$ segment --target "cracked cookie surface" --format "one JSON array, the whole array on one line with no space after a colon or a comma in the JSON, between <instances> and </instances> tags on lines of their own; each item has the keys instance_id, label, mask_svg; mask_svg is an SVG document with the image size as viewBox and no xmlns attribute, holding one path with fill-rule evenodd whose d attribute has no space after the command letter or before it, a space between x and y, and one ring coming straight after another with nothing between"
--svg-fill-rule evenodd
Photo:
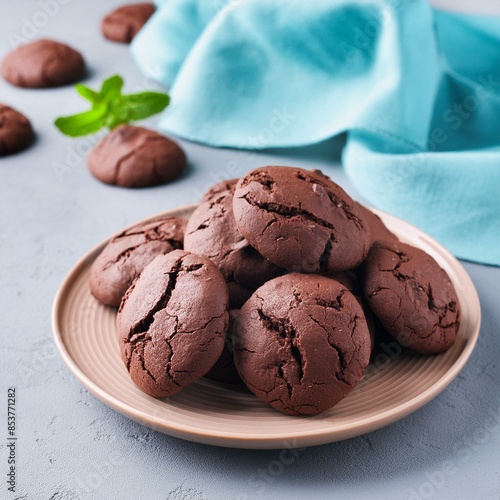
<instances>
[{"instance_id":1,"label":"cracked cookie surface","mask_svg":"<svg viewBox=\"0 0 500 500\"><path fill-rule=\"evenodd\" d=\"M191 216L186 229L184 244L185 250L208 257L220 270L228 285L231 307L239 308L249 298L253 291L270 279L282 274L284 270L275 265L264 257L248 243L236 227L232 207L232 201L237 179L233 179L216 184L205 194L200 203Z\"/></svg>"},{"instance_id":2,"label":"cracked cookie surface","mask_svg":"<svg viewBox=\"0 0 500 500\"><path fill-rule=\"evenodd\" d=\"M34 141L34 133L30 121L22 114L16 110L6 105L0 104L0 157L15 153L25 149Z\"/></svg>"},{"instance_id":3,"label":"cracked cookie surface","mask_svg":"<svg viewBox=\"0 0 500 500\"><path fill-rule=\"evenodd\" d=\"M116 320L122 359L134 383L152 397L166 397L178 393L185 387L206 374L222 354L228 322L228 298L226 285L220 272L207 258L179 250L175 250L167 254L156 257L145 269L127 291L120 306Z\"/></svg>"},{"instance_id":4,"label":"cracked cookie surface","mask_svg":"<svg viewBox=\"0 0 500 500\"><path fill-rule=\"evenodd\" d=\"M126 187L145 187L166 183L178 178L186 166L186 157L184 152L177 143L154 131L141 127L126 125L121 125L113 130L97 144L88 156L88 168L93 175L104 183Z\"/></svg>"},{"instance_id":5,"label":"cracked cookie surface","mask_svg":"<svg viewBox=\"0 0 500 500\"><path fill-rule=\"evenodd\" d=\"M446 351L455 342L460 323L460 307L456 292L447 274L430 255L415 247L399 242L379 242L373 245L367 258L362 266L362 274L364 293L371 308L386 330L403 345L423 354L432 354Z\"/></svg>"},{"instance_id":6,"label":"cracked cookie surface","mask_svg":"<svg viewBox=\"0 0 500 500\"><path fill-rule=\"evenodd\" d=\"M182 249L184 233L187 220L182 218L174 217L165 217L138 224L115 237L110 241L93 263L90 272L90 288L94 297L106 305L118 307L122 298L133 281L152 260L158 255L165 254L176 249Z\"/></svg>"},{"instance_id":7,"label":"cracked cookie surface","mask_svg":"<svg viewBox=\"0 0 500 500\"><path fill-rule=\"evenodd\" d=\"M31 88L45 88L66 85L77 81L84 77L85 69L84 59L80 53L67 45L48 39L42 39L23 45L15 49L7 55L2 64L1 71L2 77L15 86Z\"/></svg>"},{"instance_id":8,"label":"cracked cookie surface","mask_svg":"<svg viewBox=\"0 0 500 500\"><path fill-rule=\"evenodd\" d=\"M236 367L243 381L255 395L281 412L293 415L314 415L329 409L346 396L362 378L370 357L371 341L363 311L356 298L339 282L322 276L291 273L268 282L257 290L241 309L237 320L233 341Z\"/></svg>"},{"instance_id":9,"label":"cracked cookie surface","mask_svg":"<svg viewBox=\"0 0 500 500\"><path fill-rule=\"evenodd\" d=\"M311 273L352 269L362 262L367 255L370 243L370 235L368 225L354 202L344 190L319 171L310 171L293 167L270 166L254 170L241 179L236 186L233 202L234 217L239 230L249 243L265 257L279 266L292 271Z\"/></svg>"},{"instance_id":10,"label":"cracked cookie surface","mask_svg":"<svg viewBox=\"0 0 500 500\"><path fill-rule=\"evenodd\" d=\"M154 5L150 3L138 3L125 5L114 10L104 17L101 23L101 29L103 36L109 40L122 43L130 43L136 35L153 14L156 9Z\"/></svg>"}]
</instances>

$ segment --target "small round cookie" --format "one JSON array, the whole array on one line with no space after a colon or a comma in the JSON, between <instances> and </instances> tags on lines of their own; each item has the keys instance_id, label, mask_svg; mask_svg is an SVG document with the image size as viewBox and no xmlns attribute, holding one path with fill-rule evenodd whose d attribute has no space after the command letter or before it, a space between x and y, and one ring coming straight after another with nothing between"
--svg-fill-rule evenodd
<instances>
[{"instance_id":1,"label":"small round cookie","mask_svg":"<svg viewBox=\"0 0 500 500\"><path fill-rule=\"evenodd\" d=\"M186 166L186 157L184 152L177 143L154 131L141 127L126 125L121 125L113 130L97 144L88 157L88 166L91 173L98 179L105 183L125 187L147 187L167 183L179 177Z\"/></svg>"},{"instance_id":2,"label":"small round cookie","mask_svg":"<svg viewBox=\"0 0 500 500\"><path fill-rule=\"evenodd\" d=\"M134 383L152 397L166 397L178 393L185 387L206 374L219 358L223 350L228 322L228 297L226 284L218 269L206 258L179 250L175 250L167 254L158 256L148 265L127 291L120 306L116 320L122 359Z\"/></svg>"},{"instance_id":3,"label":"small round cookie","mask_svg":"<svg viewBox=\"0 0 500 500\"><path fill-rule=\"evenodd\" d=\"M9 155L26 149L34 140L34 133L30 121L22 114L16 110L6 105L0 104L0 157Z\"/></svg>"},{"instance_id":4,"label":"small round cookie","mask_svg":"<svg viewBox=\"0 0 500 500\"><path fill-rule=\"evenodd\" d=\"M232 340L232 337L236 322L236 319L239 313L239 309L230 309L229 314L229 326L226 334L226 338L223 351L221 355L214 365L205 376L210 379L216 381L231 384L242 384L242 381L238 373L234 364L234 352Z\"/></svg>"},{"instance_id":5,"label":"small round cookie","mask_svg":"<svg viewBox=\"0 0 500 500\"><path fill-rule=\"evenodd\" d=\"M90 287L92 295L103 304L111 306L119 306L123 296L136 277L141 273L145 266L151 262L157 255L164 254L176 249L182 249L184 233L187 220L176 217L161 217L145 223L140 223L116 236L109 242L93 263L90 272Z\"/></svg>"},{"instance_id":6,"label":"small round cookie","mask_svg":"<svg viewBox=\"0 0 500 500\"><path fill-rule=\"evenodd\" d=\"M373 212L358 202L354 202L364 217L370 229L371 234L372 244L376 241L399 241L396 235L393 234L385 225L378 215Z\"/></svg>"},{"instance_id":7,"label":"small round cookie","mask_svg":"<svg viewBox=\"0 0 500 500\"><path fill-rule=\"evenodd\" d=\"M238 317L233 338L235 365L243 381L255 395L281 412L293 415L314 415L329 409L346 396L361 379L369 361L371 344L367 324L361 307L357 300L342 284L329 278L316 275L291 273L268 282L258 289L243 306Z\"/></svg>"},{"instance_id":8,"label":"small round cookie","mask_svg":"<svg viewBox=\"0 0 500 500\"><path fill-rule=\"evenodd\" d=\"M101 29L103 36L109 40L122 43L130 43L136 35L153 14L156 9L154 5L150 3L138 3L125 5L114 10L104 17L101 23Z\"/></svg>"},{"instance_id":9,"label":"small round cookie","mask_svg":"<svg viewBox=\"0 0 500 500\"><path fill-rule=\"evenodd\" d=\"M4 79L16 86L30 88L45 88L61 86L76 82L84 77L85 71L85 65L83 57L79 52L65 44L47 39L41 39L16 48L10 52L3 61L1 68L1 73Z\"/></svg>"},{"instance_id":10,"label":"small round cookie","mask_svg":"<svg viewBox=\"0 0 500 500\"><path fill-rule=\"evenodd\" d=\"M310 273L318 272L339 271L353 268L363 261L369 249L370 235L368 226L353 200L339 186L318 171L312 171L291 167L270 166L254 170L241 179L236 186L233 202L234 217L239 230L249 243L265 257L279 266L289 270Z\"/></svg>"},{"instance_id":11,"label":"small round cookie","mask_svg":"<svg viewBox=\"0 0 500 500\"><path fill-rule=\"evenodd\" d=\"M408 347L421 354L432 354L446 351L455 342L460 323L460 307L456 292L447 274L430 255L419 249L400 242L388 242L378 241L373 246L362 267L364 293L372 310L387 331L402 345Z\"/></svg>"},{"instance_id":12,"label":"small round cookie","mask_svg":"<svg viewBox=\"0 0 500 500\"><path fill-rule=\"evenodd\" d=\"M245 240L236 227L232 207L232 201L237 179L217 183L205 194L200 203L191 216L186 229L184 244L185 250L208 257L218 267L228 284L231 307L239 308L249 298L253 291L267 281L283 273L281 269L263 257Z\"/></svg>"}]
</instances>

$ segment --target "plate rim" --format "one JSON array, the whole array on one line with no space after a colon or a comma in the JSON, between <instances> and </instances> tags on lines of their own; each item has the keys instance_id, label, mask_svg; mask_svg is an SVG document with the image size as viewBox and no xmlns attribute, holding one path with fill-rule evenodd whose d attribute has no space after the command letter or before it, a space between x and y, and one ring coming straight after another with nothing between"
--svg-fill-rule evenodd
<instances>
[{"instance_id":1,"label":"plate rim","mask_svg":"<svg viewBox=\"0 0 500 500\"><path fill-rule=\"evenodd\" d=\"M477 311L477 320L462 352L442 377L420 394L394 408L390 408L373 416L363 418L356 422L347 422L340 425L333 431L322 428L301 431L292 435L290 431L275 433L271 436L256 433L248 434L237 431L210 430L206 431L176 422L172 422L138 409L110 394L93 381L78 366L66 347L59 321L64 308L64 296L81 271L114 236L138 224L164 216L177 216L181 213L194 209L197 204L189 204L166 210L127 225L95 245L82 256L77 261L66 274L55 295L51 311L52 335L59 354L70 371L80 383L103 403L127 417L145 426L172 436L200 443L235 448L277 449L289 447L288 440L293 440L294 447L303 447L294 443L308 442L302 446L310 446L329 443L363 435L391 424L409 415L423 406L438 395L453 381L463 368L473 352L479 335L481 323L481 308L478 293L471 278L461 263L444 247L432 237L407 221L371 207L367 207L384 220L388 219L411 227L416 236L424 237L426 241L432 243L460 272L472 294L467 300L472 300L471 309Z\"/></svg>"}]
</instances>

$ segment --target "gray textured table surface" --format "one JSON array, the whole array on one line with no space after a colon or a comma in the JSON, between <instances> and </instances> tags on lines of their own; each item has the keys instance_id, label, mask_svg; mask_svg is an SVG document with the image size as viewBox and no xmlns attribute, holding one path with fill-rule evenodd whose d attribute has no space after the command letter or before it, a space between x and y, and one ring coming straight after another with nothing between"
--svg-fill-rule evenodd
<instances>
[{"instance_id":1,"label":"gray textured table surface","mask_svg":"<svg viewBox=\"0 0 500 500\"><path fill-rule=\"evenodd\" d=\"M90 146L89 140L72 140L59 134L51 124L55 116L81 110L82 102L71 87L51 90L20 90L1 81L0 100L18 108L31 118L39 138L28 152L0 160L0 309L3 322L1 337L0 498L69 500L78 498L113 499L181 499L204 500L248 498L403 499L500 499L500 366L500 311L498 297L499 268L465 264L475 283L482 303L483 321L479 341L471 359L456 380L432 402L400 422L357 439L300 450L293 462L277 466L279 451L233 450L194 444L154 432L112 411L81 387L59 358L51 338L50 311L55 291L68 270L84 252L120 227L159 211L196 200L209 183L243 173L264 163L291 164L322 168L353 194L357 195L339 167L339 146L335 140L303 150L269 151L257 154L208 148L184 142L190 161L190 173L174 184L146 190L128 190L104 186L89 175L83 159ZM150 87L136 69L126 47L104 41L99 34L99 20L118 1L39 0L0 0L0 58L8 51L15 37L52 36L82 49L91 70L87 81L91 86L117 71L126 77L127 89ZM7 491L7 387L17 388L17 493Z\"/></svg>"}]
</instances>

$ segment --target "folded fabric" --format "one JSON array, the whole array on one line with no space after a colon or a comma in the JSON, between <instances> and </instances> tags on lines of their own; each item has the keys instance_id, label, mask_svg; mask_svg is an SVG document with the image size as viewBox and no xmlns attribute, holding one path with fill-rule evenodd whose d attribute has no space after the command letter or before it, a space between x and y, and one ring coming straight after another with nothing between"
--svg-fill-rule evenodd
<instances>
[{"instance_id":1,"label":"folded fabric","mask_svg":"<svg viewBox=\"0 0 500 500\"><path fill-rule=\"evenodd\" d=\"M356 188L375 206L411 221L438 239L459 257L500 266L500 18L453 14L433 10L427 2L416 0L317 0L313 3L296 0L162 0L158 10L132 44L132 53L143 72L171 88L172 103L160 119L160 126L170 133L208 145L255 149L308 145L349 130L343 163Z\"/></svg>"}]
</instances>

